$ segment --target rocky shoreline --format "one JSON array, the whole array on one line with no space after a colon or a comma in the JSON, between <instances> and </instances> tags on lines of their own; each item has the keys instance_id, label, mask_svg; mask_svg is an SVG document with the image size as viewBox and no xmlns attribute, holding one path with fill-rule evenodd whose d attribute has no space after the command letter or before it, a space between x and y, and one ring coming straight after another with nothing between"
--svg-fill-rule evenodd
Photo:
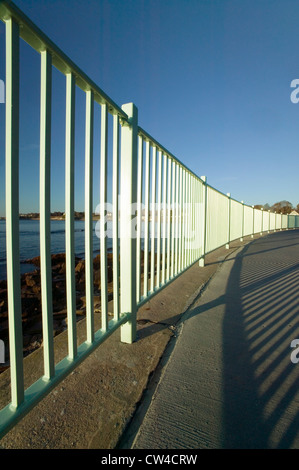
<instances>
[{"instance_id":1,"label":"rocky shoreline","mask_svg":"<svg viewBox=\"0 0 299 470\"><path fill-rule=\"evenodd\" d=\"M34 265L36 269L21 276L22 327L23 329L23 353L24 357L31 353L36 349L42 346L42 315L41 298L40 265L40 256L31 259L27 259L25 263ZM67 328L66 285L66 272L65 253L52 254L52 275L53 325L53 335L56 336ZM0 364L0 373L9 368L8 323L7 288L7 284L6 280L0 280L0 337L4 340L6 353L5 364ZM85 260L75 257L75 264L76 294L76 306L77 320L82 319L85 315ZM101 283L100 278L100 254L93 259L94 273L94 299L95 309L100 308ZM107 253L108 279L108 301L112 300L113 296L113 282L112 267L113 257L112 253Z\"/></svg>"}]
</instances>

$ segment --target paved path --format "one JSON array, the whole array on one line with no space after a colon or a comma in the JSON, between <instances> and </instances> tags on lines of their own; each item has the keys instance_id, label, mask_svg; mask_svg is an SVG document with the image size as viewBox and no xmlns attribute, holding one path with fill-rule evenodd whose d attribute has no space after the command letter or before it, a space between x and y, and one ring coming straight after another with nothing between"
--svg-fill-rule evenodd
<instances>
[{"instance_id":1,"label":"paved path","mask_svg":"<svg viewBox=\"0 0 299 470\"><path fill-rule=\"evenodd\" d=\"M299 448L299 365L290 360L292 349L290 345L293 339L299 338L299 305L298 300L299 288L299 229L269 234L253 241L225 261L212 280L204 293L191 309L182 326L179 337L156 390L153 399L133 444L133 448L152 449L250 448Z\"/></svg>"}]
</instances>

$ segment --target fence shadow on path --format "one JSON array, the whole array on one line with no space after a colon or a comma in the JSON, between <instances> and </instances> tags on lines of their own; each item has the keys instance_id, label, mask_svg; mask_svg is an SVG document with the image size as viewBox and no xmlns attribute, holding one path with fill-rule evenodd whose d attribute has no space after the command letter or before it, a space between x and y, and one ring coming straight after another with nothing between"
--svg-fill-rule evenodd
<instances>
[{"instance_id":1,"label":"fence shadow on path","mask_svg":"<svg viewBox=\"0 0 299 470\"><path fill-rule=\"evenodd\" d=\"M292 350L290 346L293 339L299 338L299 329L298 316L299 312L298 295L299 267L299 251L293 248L298 243L290 244L290 236L287 231L280 234L274 234L266 243L272 245L269 250L264 251L264 241L260 239L249 245L236 257L228 281L225 298L225 313L223 325L223 448L288 448L298 446L299 440L299 365L292 363L290 357ZM298 231L291 238L298 241ZM275 249L279 243L281 248Z\"/></svg>"},{"instance_id":2,"label":"fence shadow on path","mask_svg":"<svg viewBox=\"0 0 299 470\"><path fill-rule=\"evenodd\" d=\"M228 258L230 259L225 259L217 261L208 262L207 261L206 266L216 264L221 264L235 258ZM259 253L274 252L272 251L278 250L281 248L278 246L276 247L274 247L267 249L260 250ZM283 245L286 247L295 247L295 246L299 247L299 241L296 243L291 243L287 245ZM242 254L242 256L246 257L247 256L252 256L256 253L245 253L245 249ZM266 247L268 244L266 240L262 240L261 238L260 242L265 244ZM282 232L283 234L287 234L289 232ZM282 235L277 233L278 237L280 235ZM270 234L271 237L274 234ZM264 238L267 236L266 234ZM283 241L287 241L286 239ZM298 234L299 232L299 231L297 232Z\"/></svg>"},{"instance_id":3,"label":"fence shadow on path","mask_svg":"<svg viewBox=\"0 0 299 470\"><path fill-rule=\"evenodd\" d=\"M299 232L295 230L291 235L285 232L267 236L267 244L270 250L265 250L265 240L260 238L247 245L237 255L230 258L232 265L224 276L224 281L218 278L218 286L224 283L217 297L217 283L213 285L207 298L198 303L196 299L190 308L184 321L189 324L190 320L195 317L204 319L197 324L192 322L195 333L192 344L187 347L192 348L195 357L201 358L200 362L193 361L191 367L199 367L194 372L195 380L189 388L196 397L200 406L207 400L208 407L211 407L211 416L204 418L200 413L196 424L192 420L193 431L198 437L199 446L205 447L207 442L212 446L228 449L244 449L299 448L299 364L294 364L291 360L291 342L299 336L298 313L299 250L296 248ZM165 324L156 324L146 328L146 335L154 334L178 319L170 316ZM217 351L216 363L210 367L207 356L213 348ZM205 381L209 376L215 386L210 389ZM188 388L186 383L182 390L182 397ZM214 348L214 342L219 340L219 348ZM170 354L164 360L169 360ZM291 236L294 243L290 243ZM276 249L280 244L280 250Z\"/></svg>"}]
</instances>

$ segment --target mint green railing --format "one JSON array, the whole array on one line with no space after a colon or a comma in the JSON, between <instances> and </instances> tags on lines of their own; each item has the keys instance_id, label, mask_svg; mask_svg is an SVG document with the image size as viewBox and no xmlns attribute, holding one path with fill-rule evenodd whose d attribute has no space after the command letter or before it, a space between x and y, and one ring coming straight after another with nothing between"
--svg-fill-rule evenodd
<instances>
[{"instance_id":1,"label":"mint green railing","mask_svg":"<svg viewBox=\"0 0 299 470\"><path fill-rule=\"evenodd\" d=\"M139 307L197 261L203 268L206 254L224 245L228 248L232 240L265 232L299 227L299 216L288 216L259 210L239 202L209 186L205 177L199 178L138 125L138 110L133 104L118 106L11 2L1 1L0 6L0 18L6 26L6 122L5 126L6 144L6 206L7 276L11 389L11 403L0 411L0 438L4 434L113 332L120 328L122 342L132 343L136 338L136 315ZM32 385L24 391L23 365L22 311L20 283L19 210L19 47L20 37L40 54L41 77L40 104L40 270L41 277L44 374ZM56 365L54 359L52 283L50 245L51 131L52 73L53 66L65 76L66 84L65 140L66 254L66 289L68 332L68 355ZM74 210L74 177L75 99L77 86L85 93L86 103L85 130L85 248L86 340L77 347L75 283ZM108 138L112 140L113 268L113 318L108 320L107 236L101 236L101 328L95 331L93 277L93 226L92 222L93 194L93 165L95 156L93 151L94 109L95 103L101 108L100 189L100 222L101 234L105 234L108 170ZM112 131L107 125L109 115L113 121Z\"/></svg>"}]
</instances>

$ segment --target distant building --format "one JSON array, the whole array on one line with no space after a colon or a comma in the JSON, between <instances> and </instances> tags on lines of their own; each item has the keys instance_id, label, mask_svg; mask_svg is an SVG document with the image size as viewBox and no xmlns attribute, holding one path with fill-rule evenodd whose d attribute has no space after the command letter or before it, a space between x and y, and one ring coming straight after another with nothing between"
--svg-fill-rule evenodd
<instances>
[{"instance_id":1,"label":"distant building","mask_svg":"<svg viewBox=\"0 0 299 470\"><path fill-rule=\"evenodd\" d=\"M288 215L299 215L299 214L296 210L292 210L292 212Z\"/></svg>"}]
</instances>

